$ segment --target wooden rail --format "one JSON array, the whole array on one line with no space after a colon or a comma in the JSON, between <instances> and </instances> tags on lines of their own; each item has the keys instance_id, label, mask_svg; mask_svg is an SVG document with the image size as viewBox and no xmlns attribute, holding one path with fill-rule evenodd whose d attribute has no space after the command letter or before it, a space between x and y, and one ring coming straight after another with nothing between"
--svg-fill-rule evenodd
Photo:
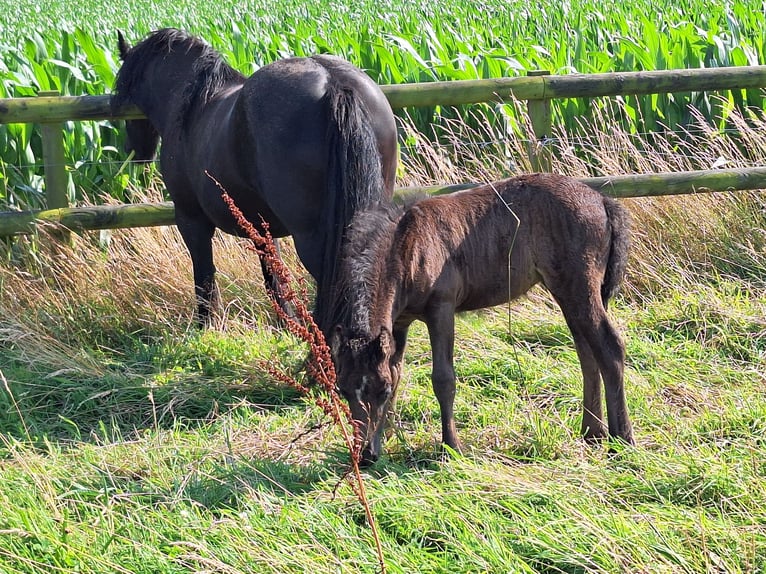
<instances>
[{"instance_id":1,"label":"wooden rail","mask_svg":"<svg viewBox=\"0 0 766 574\"><path fill-rule=\"evenodd\" d=\"M386 85L380 86L393 108L468 104L491 101L522 100L539 100L563 98L592 97L762 88L766 87L766 66L731 67L592 74L544 75L491 79L447 81ZM138 108L131 106L112 112L108 95L98 96L73 96L0 99L0 123L30 123L112 119L135 119L144 117Z\"/></svg>"},{"instance_id":2,"label":"wooden rail","mask_svg":"<svg viewBox=\"0 0 766 574\"><path fill-rule=\"evenodd\" d=\"M38 224L52 224L76 231L174 225L174 208L172 202L78 207L18 212L0 212L0 237L33 232ZM607 195L620 198L671 195L766 188L766 168L714 170L588 178L580 180ZM424 193L438 195L475 187L479 183L467 183L454 185L400 188L395 191L395 197L402 198L407 195Z\"/></svg>"}]
</instances>

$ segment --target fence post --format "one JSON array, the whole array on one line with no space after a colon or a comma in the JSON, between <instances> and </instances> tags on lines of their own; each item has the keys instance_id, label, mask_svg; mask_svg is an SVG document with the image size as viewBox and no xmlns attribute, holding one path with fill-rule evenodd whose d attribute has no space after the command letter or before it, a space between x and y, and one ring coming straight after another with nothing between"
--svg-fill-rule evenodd
<instances>
[{"instance_id":1,"label":"fence post","mask_svg":"<svg viewBox=\"0 0 766 574\"><path fill-rule=\"evenodd\" d=\"M550 98L527 100L527 110L535 137L535 141L530 141L528 147L528 154L533 171L544 172L550 171L551 167L551 157L549 148L546 145L546 139L552 137L552 123ZM531 70L527 72L527 76L545 76L550 75L550 71L540 70Z\"/></svg>"},{"instance_id":2,"label":"fence post","mask_svg":"<svg viewBox=\"0 0 766 574\"><path fill-rule=\"evenodd\" d=\"M68 177L65 166L63 134L63 123L40 123L41 131L46 202L49 209L68 207ZM58 91L40 91L37 96L52 97L60 95Z\"/></svg>"}]
</instances>

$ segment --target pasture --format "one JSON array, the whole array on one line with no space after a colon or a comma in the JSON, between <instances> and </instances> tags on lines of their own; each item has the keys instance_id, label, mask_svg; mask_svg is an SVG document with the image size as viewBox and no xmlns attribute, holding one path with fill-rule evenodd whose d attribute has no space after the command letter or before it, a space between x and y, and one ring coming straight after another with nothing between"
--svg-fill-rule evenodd
<instances>
[{"instance_id":1,"label":"pasture","mask_svg":"<svg viewBox=\"0 0 766 574\"><path fill-rule=\"evenodd\" d=\"M609 454L580 440L582 378L569 331L551 297L538 288L513 305L460 315L456 322L457 424L466 454L452 459L439 456L439 408L430 386L430 351L425 327L413 324L395 416L382 459L364 475L389 572L754 573L766 570L766 202L760 191L622 201L634 217L634 244L625 285L608 310L626 344L626 394L637 445ZM256 257L237 240L217 234L215 244L224 314L214 330L195 330L190 265L177 229L170 227L87 234L64 246L39 235L0 242L0 573L374 572L378 566L371 534L358 501L342 479L348 464L341 440L315 404L267 374L266 365L301 377L306 349L280 327L267 301ZM743 2L719 9L691 1L664 7L656 19L641 2L595 10L587 3L524 11L469 2L452 7L460 32L450 31L442 10L429 15L403 1L336 6L321 15L300 3L263 3L258 11L224 5L211 17L192 2L176 3L80 5L34 13L31 1L0 20L4 40L23 39L1 72L4 95L21 95L49 80L64 92L104 93L114 78L116 47L104 42L123 27L136 36L161 25L188 26L241 67L323 47L364 63L391 53L390 81L414 81L473 60L494 74L493 61L561 71L567 65L584 72L659 67L660 54L699 56L699 61L667 62L667 67L692 67L714 56L718 63L763 63L763 11ZM698 105L680 129L659 137L638 137L643 129L622 123L605 107L595 107L583 125L588 138L560 139L553 169L574 176L694 169L724 161L728 167L766 163L766 126L759 111L741 107L733 96L692 95ZM510 120L491 125L480 110L426 110L441 117L439 138L417 130L418 118L400 118L403 138L398 185L495 179L526 166L527 134ZM119 127L103 123L68 126L69 156L75 158L72 197L91 201L160 200L165 192L155 171L123 167ZM3 162L2 206L33 205L37 194L35 133L28 127L3 126ZM648 98L644 110L626 103L638 116L673 108L665 98ZM656 52L640 40L642 27L660 21ZM617 46L637 46L629 68L617 66ZM575 124L581 102L562 102L559 117ZM687 51L663 46L683 30L691 33ZM24 54L32 47L49 53L36 68ZM298 276L305 273L288 247L287 261ZM612 52L586 38L610 39ZM479 144L504 129L501 143ZM511 30L499 35L494 20Z\"/></svg>"}]
</instances>

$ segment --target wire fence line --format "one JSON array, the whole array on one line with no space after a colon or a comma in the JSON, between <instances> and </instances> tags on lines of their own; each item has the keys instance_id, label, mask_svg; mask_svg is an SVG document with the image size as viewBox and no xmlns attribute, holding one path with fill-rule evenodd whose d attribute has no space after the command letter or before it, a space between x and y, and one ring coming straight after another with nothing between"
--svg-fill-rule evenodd
<instances>
[{"instance_id":1,"label":"wire fence line","mask_svg":"<svg viewBox=\"0 0 766 574\"><path fill-rule=\"evenodd\" d=\"M599 148L606 151L621 151L624 147L616 142L613 147L604 147L604 141L610 139L610 134L602 134L598 140L594 137L573 135L562 138L554 136L545 136L539 139L520 137L516 138L500 137L491 140L485 139L481 140L438 142L430 141L426 144L407 144L401 146L406 149L416 149L422 145L426 145L436 149L454 149L476 147L483 148L514 143L525 145L532 144L554 148L563 144L572 145L578 145L584 148L592 147L598 144ZM144 161L121 159L101 159L93 161L89 160L74 159L60 163L49 163L50 166L70 168L76 170L97 165L113 166L157 164L160 160ZM688 136L695 137L700 137L710 133L700 128L692 129L625 133L620 137L641 142L645 142L652 138L675 136L680 140ZM24 170L42 168L41 162L27 163L4 164L5 168ZM723 128L714 130L716 134L725 136L741 134L741 130L734 128ZM741 167L760 167L762 162L745 162ZM651 154L664 154L661 150L652 149ZM649 150L638 150L642 153L649 155Z\"/></svg>"}]
</instances>

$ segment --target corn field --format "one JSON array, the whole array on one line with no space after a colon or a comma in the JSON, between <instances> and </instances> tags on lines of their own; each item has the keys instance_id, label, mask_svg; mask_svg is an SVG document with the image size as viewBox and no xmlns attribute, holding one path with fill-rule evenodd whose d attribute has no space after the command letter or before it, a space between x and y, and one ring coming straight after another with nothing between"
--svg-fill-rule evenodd
<instances>
[{"instance_id":1,"label":"corn field","mask_svg":"<svg viewBox=\"0 0 766 574\"><path fill-rule=\"evenodd\" d=\"M639 0L629 3L604 3L596 0L544 3L509 0L470 0L435 3L406 0L377 0L302 2L296 0L249 2L222 0L213 9L198 0L168 1L130 0L68 2L51 0L41 10L38 0L20 0L0 13L0 98L33 96L42 90L56 90L63 95L103 94L110 92L118 66L116 32L121 29L133 43L152 30L164 26L182 27L213 45L232 66L247 74L278 58L329 52L348 58L382 84L517 76L532 70L546 70L553 74L592 73L762 64L766 59L766 7L752 0L710 4L701 0ZM759 116L766 105L759 89L725 94L691 93L593 100L575 99L554 101L554 123L571 135L586 134L593 121L617 121L633 135L662 133L692 124L700 114L724 133L737 137L727 119L733 110ZM70 202L93 201L103 194L124 200L129 179L142 175L126 163L120 126L108 121L67 123L64 134L68 168L71 175ZM40 136L36 125L0 125L0 209L35 208L43 204ZM526 130L518 107L511 103L407 110L401 141L403 152L423 135L438 145L445 125L458 122L478 128L491 143Z\"/></svg>"}]
</instances>

